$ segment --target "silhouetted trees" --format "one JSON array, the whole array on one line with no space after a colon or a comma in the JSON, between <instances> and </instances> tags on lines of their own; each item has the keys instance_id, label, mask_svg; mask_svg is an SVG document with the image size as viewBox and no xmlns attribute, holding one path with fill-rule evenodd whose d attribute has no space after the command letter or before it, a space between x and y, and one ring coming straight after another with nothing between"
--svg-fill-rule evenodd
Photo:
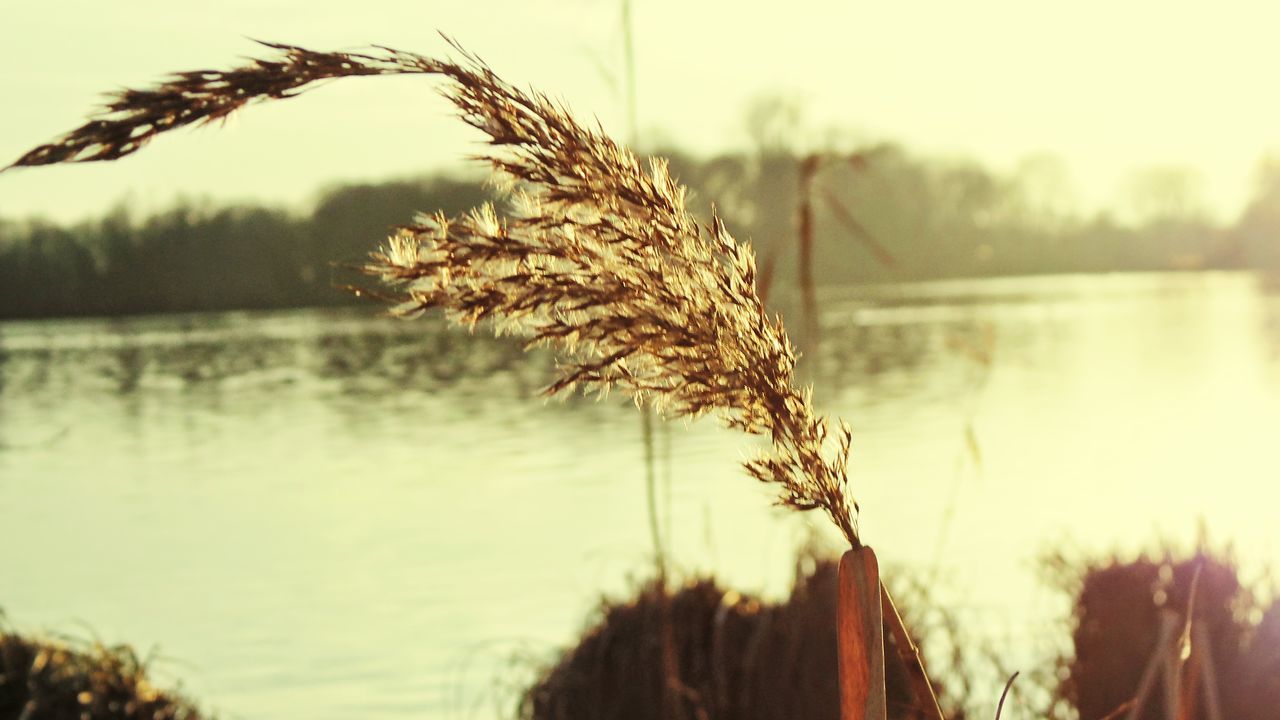
<instances>
[{"instance_id":1,"label":"silhouetted trees","mask_svg":"<svg viewBox=\"0 0 1280 720\"><path fill-rule=\"evenodd\" d=\"M917 157L898 145L883 144L825 162L814 183L815 273L818 285L879 281L1070 272L1145 271L1259 266L1280 231L1280 168L1274 172L1269 197L1262 189L1243 222L1251 227L1249 245L1255 248L1246 258L1233 228L1213 225L1197 200L1194 178L1176 169L1162 168L1137 174L1126 199L1133 207L1132 218L1122 221L1108 212L1089 216L1072 211L1074 200L1063 166L1049 157L1036 157L1007 174L998 174L975 162ZM791 154L765 148L753 155L738 155L699 160L668 151L678 175L696 190L695 204L713 199L738 237L751 239L760 257L775 255L774 243L793 243L796 237L797 171L800 160ZM870 247L849 235L836 203L895 258L891 266L877 260ZM780 282L794 278L794 252L778 252Z\"/></svg>"},{"instance_id":2,"label":"silhouetted trees","mask_svg":"<svg viewBox=\"0 0 1280 720\"><path fill-rule=\"evenodd\" d=\"M1261 162L1256 175L1254 196L1231 233L1231 240L1243 263L1253 267L1267 268L1274 275L1280 275L1280 158L1268 157Z\"/></svg>"},{"instance_id":3,"label":"silhouetted trees","mask_svg":"<svg viewBox=\"0 0 1280 720\"><path fill-rule=\"evenodd\" d=\"M1036 157L1003 175L971 161L921 158L896 145L883 144L824 161L813 180L814 274L818 285L990 275L1254 267L1280 272L1280 160L1268 159L1260 165L1254 197L1236 224L1217 226L1205 216L1195 174L1176 168L1158 168L1136 174L1125 198L1126 221L1105 213L1089 217L1075 212L1064 167L1051 157ZM336 286L345 280L340 264L360 261L395 224L411 221L416 212L441 210L455 215L490 198L478 180L437 176L419 180L339 186L323 192L309 215L252 205L224 207L188 202L140 220L121 207L99 219L68 227L41 221L0 220L0 318L176 312L336 305L354 301ZM693 206L705 213L713 200L738 238L753 241L761 258L777 258L776 285L794 282L800 156L765 132L785 119L763 118L756 150L701 159L666 149L676 175L694 190ZM894 258L890 265L849 232L846 214Z\"/></svg>"},{"instance_id":4,"label":"silhouetted trees","mask_svg":"<svg viewBox=\"0 0 1280 720\"><path fill-rule=\"evenodd\" d=\"M311 215L300 217L282 210L257 206L218 207L186 202L140 221L122 207L97 220L66 228L40 221L0 223L0 317L8 318L179 312L335 305L354 301L350 295L335 287L342 271L333 264L360 261L394 223L411 221L415 211L440 208L456 214L483 201L487 196L479 183L446 178L337 187L324 192Z\"/></svg>"}]
</instances>

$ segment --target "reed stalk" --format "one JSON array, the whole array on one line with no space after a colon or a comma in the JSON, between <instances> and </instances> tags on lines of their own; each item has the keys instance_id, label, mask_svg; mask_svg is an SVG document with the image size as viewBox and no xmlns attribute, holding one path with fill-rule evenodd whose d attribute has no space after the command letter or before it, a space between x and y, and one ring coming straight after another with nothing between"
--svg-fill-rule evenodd
<instances>
[{"instance_id":1,"label":"reed stalk","mask_svg":"<svg viewBox=\"0 0 1280 720\"><path fill-rule=\"evenodd\" d=\"M816 357L818 353L820 327L813 270L813 249L814 237L812 199L813 182L819 166L821 155L812 154L805 157L799 168L799 182L797 215L798 257L798 276L802 315L804 319L804 334L802 341L806 349Z\"/></svg>"},{"instance_id":2,"label":"reed stalk","mask_svg":"<svg viewBox=\"0 0 1280 720\"><path fill-rule=\"evenodd\" d=\"M616 389L672 418L716 414L726 426L766 438L770 447L744 463L749 475L774 487L782 506L825 512L852 547L861 545L846 477L851 430L843 421L833 433L827 419L814 411L810 391L794 383L795 353L779 319L767 315L755 291L755 259L750 247L736 242L717 215L701 225L685 207L686 189L672 178L661 158L643 162L596 127L578 124L561 104L504 82L478 58L452 44L464 59L459 63L378 46L364 53L318 52L291 45L263 43L276 54L227 71L199 70L176 73L155 87L114 93L98 116L54 142L34 148L9 167L111 160L132 154L163 132L224 119L252 102L291 98L324 80L356 76L423 74L445 78L444 95L455 105L462 120L488 137L487 148L477 156L511 192L512 204L503 218L488 204L460 217L426 216L398 229L361 269L386 284L398 300L393 312L409 317L437 307L461 326L490 321L495 332L521 335L529 345L554 347L562 362L549 395L579 387L604 394Z\"/></svg>"},{"instance_id":3,"label":"reed stalk","mask_svg":"<svg viewBox=\"0 0 1280 720\"><path fill-rule=\"evenodd\" d=\"M395 314L409 318L437 308L456 324L473 327L484 321L497 333L519 335L529 347L550 347L559 354L558 375L545 391L552 395L578 388L604 395L615 389L669 417L717 416L725 426L767 439L767 447L743 464L749 475L775 489L777 503L798 511L823 511L854 550L862 547L857 525L857 506L846 489L851 428L841 420L835 428L814 409L811 392L795 382L796 354L779 318L767 314L756 290L756 262L750 246L736 242L714 211L708 223L699 223L686 208L686 189L671 176L661 158L643 162L596 127L578 124L564 107L538 92L524 92L499 78L484 62L449 40L463 61L442 60L380 46L361 53L314 51L292 45L262 43L275 54L227 71L199 70L177 73L153 88L122 90L111 96L98 116L53 142L33 149L8 167L112 160L132 154L164 131L221 120L253 102L291 98L325 80L357 76L420 74L444 78L443 95L454 104L462 120L488 137L477 159L489 165L498 184L510 190L503 215L489 203L461 216L425 215L397 230L359 269L385 284ZM808 197L815 165L803 175L802 270L810 265L812 220ZM890 629L906 653L915 650L886 592L881 590ZM936 701L913 652L920 696L936 712ZM801 278L812 318L812 278ZM655 548L661 553L654 516Z\"/></svg>"}]
</instances>

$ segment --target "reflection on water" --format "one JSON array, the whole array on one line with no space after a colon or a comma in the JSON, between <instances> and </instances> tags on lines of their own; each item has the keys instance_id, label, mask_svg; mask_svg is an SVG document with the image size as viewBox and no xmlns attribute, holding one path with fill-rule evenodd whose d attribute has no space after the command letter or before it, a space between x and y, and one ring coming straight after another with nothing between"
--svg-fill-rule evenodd
<instances>
[{"instance_id":1,"label":"reflection on water","mask_svg":"<svg viewBox=\"0 0 1280 720\"><path fill-rule=\"evenodd\" d=\"M620 592L647 567L639 423L625 402L537 398L553 367L550 355L428 321L392 321L365 309L0 324L0 604L20 625L69 630L82 621L109 641L131 641L182 661L162 666L232 718L493 716L492 677L517 678L503 662L516 648L542 653L570 639L603 591ZM804 362L821 406L855 424L852 487L864 508L862 527L888 567L940 573L939 596L975 626L1026 657L1062 604L1036 584L1032 560L1050 542L1090 548L1135 547L1162 533L1185 541L1202 519L1216 536L1234 538L1248 563L1280 560L1274 526L1275 428L1280 420L1280 303L1245 275L1035 277L868 288L825 296L821 348ZM810 534L809 520L778 513L736 467L750 443L705 421L672 430L672 545L677 566L713 570L745 589L780 590L788 582L793 548Z\"/></svg>"},{"instance_id":2,"label":"reflection on water","mask_svg":"<svg viewBox=\"0 0 1280 720\"><path fill-rule=\"evenodd\" d=\"M402 321L370 318L367 311L304 311L281 313L142 318L127 320L8 323L0 340L0 381L10 394L78 392L114 392L122 395L153 390L267 388L303 380L333 380L342 391L368 390L380 386L426 390L468 379L486 378L499 373L518 375L529 382L545 373L545 358L523 354L519 345L444 327L441 322L410 325Z\"/></svg>"},{"instance_id":3,"label":"reflection on water","mask_svg":"<svg viewBox=\"0 0 1280 720\"><path fill-rule=\"evenodd\" d=\"M546 352L524 352L518 342L446 326L440 319L416 322L372 317L370 309L140 318L126 320L14 322L5 325L0 340L0 387L15 395L74 392L112 392L123 395L154 390L269 388L301 381L331 381L344 392L404 389L428 391L463 381L485 380L501 374L535 387L550 378L551 361ZM823 344L822 381L837 386L882 372L915 370L947 334L972 331L972 318L947 322L863 323L861 317L847 316L827 329Z\"/></svg>"}]
</instances>

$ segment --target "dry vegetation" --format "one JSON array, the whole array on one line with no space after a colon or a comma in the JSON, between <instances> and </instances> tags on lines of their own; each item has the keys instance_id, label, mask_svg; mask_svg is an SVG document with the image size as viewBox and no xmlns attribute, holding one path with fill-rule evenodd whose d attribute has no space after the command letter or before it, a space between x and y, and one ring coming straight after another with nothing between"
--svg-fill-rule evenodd
<instances>
[{"instance_id":1,"label":"dry vegetation","mask_svg":"<svg viewBox=\"0 0 1280 720\"><path fill-rule=\"evenodd\" d=\"M118 92L97 119L21 157L14 166L110 160L131 154L164 131L221 119L254 101L289 98L320 80L353 76L421 73L445 78L444 94L489 142L481 156L510 194L510 207L483 206L453 219L437 214L400 228L360 269L385 283L396 313L409 316L437 308L462 326L482 323L557 351L562 362L549 394L579 388L602 393L618 390L675 418L714 414L728 426L768 439L768 449L745 463L748 474L775 487L781 504L800 510L823 510L853 547L860 546L855 510L845 485L851 430L841 422L834 434L795 379L796 356L779 319L768 316L757 294L755 259L750 248L735 241L717 217L700 224L685 207L685 192L659 160L643 163L596 128L579 125L560 104L508 85L473 55L458 63L380 47L367 53L326 53L273 43L274 56L231 70L181 72L155 88ZM790 605L772 606L734 596L707 582L693 584L668 599L664 590L616 608L524 698L528 717L578 717L568 707L607 714L668 693L672 663L647 656L678 653L680 700L662 706L692 717L834 716L835 660L830 566L800 580ZM1161 565L1148 562L1087 573L1080 587L1074 660L1066 660L1059 700L1091 719L1128 700L1152 646L1156 608L1149 598ZM28 715L25 707L107 708L112 717L195 718L189 707L149 688L132 656L98 649L88 652L22 640L0 635L0 717ZM1264 717L1277 706L1276 605L1254 626L1235 615L1240 596L1232 578L1209 565L1199 621L1213 640L1213 660L1224 670L1223 701L1232 717ZM1187 571L1179 564L1164 591L1169 607L1185 608ZM675 631L656 646L633 641ZM898 627L886 639L911 644Z\"/></svg>"},{"instance_id":2,"label":"dry vegetation","mask_svg":"<svg viewBox=\"0 0 1280 720\"><path fill-rule=\"evenodd\" d=\"M14 166L110 160L131 154L165 130L222 119L255 100L290 98L318 81L340 77L393 74L434 74L450 80L443 93L458 107L463 120L489 137L489 150L480 156L512 191L513 205L503 217L490 205L453 219L437 215L400 229L363 269L394 288L401 315L441 307L457 322L469 325L490 319L498 332L512 332L560 351L564 364L549 393L581 386L604 393L616 388L672 417L717 413L727 426L769 438L771 448L745 463L749 475L777 487L779 503L800 510L823 509L853 547L859 544L854 506L845 489L851 431L843 422L831 438L827 420L815 413L809 392L795 387L795 353L778 319L768 317L755 290L755 260L750 248L735 241L716 216L703 226L685 208L685 192L658 159L646 165L599 130L581 126L564 109L539 93L526 93L501 80L478 59L465 53L463 65L381 47L367 54L317 52L294 46L268 45L280 54L230 71L201 70L176 74L155 89L121 91L109 101L101 115L58 140L26 153Z\"/></svg>"},{"instance_id":3,"label":"dry vegetation","mask_svg":"<svg viewBox=\"0 0 1280 720\"><path fill-rule=\"evenodd\" d=\"M97 643L70 644L66 642L22 636L0 629L0 718L22 720L197 720L202 716L188 700L175 694L157 689L148 681L146 664L127 646L107 647Z\"/></svg>"},{"instance_id":4,"label":"dry vegetation","mask_svg":"<svg viewBox=\"0 0 1280 720\"><path fill-rule=\"evenodd\" d=\"M1028 645L1049 641L1013 687L1015 717L1040 717L1052 720L1171 720L1175 718L1271 719L1280 705L1280 602L1270 588L1243 580L1230 552L1201 548L1191 553L1162 550L1130 558L1067 558L1057 553L1044 562L1051 585L1073 599L1071 616L1049 629L1053 636L1026 637ZM521 700L519 717L529 720L569 720L599 717L637 718L837 718L835 639L830 631L835 615L835 567L832 562L802 558L790 598L774 604L724 589L708 578L687 583L670 597L649 585L626 601L607 603L579 641L546 667ZM948 718L991 717L994 682L1009 675L1002 650L966 634L951 611L932 604L928 587L898 578L911 626L937 666L940 697ZM889 718L918 718L919 705L898 652L885 652ZM1190 652L1156 661L1154 681L1144 693L1142 688L1160 648L1162 618L1170 615L1195 639ZM663 632L670 625L676 662L666 662ZM1165 672L1176 667L1180 684L1170 693ZM1169 713L1170 695L1178 694L1183 714ZM895 644L893 634L886 633L887 649Z\"/></svg>"},{"instance_id":5,"label":"dry vegetation","mask_svg":"<svg viewBox=\"0 0 1280 720\"><path fill-rule=\"evenodd\" d=\"M1132 720L1162 720L1169 716L1173 695L1187 717L1249 720L1275 717L1280 704L1280 601L1271 589L1244 582L1230 550L1211 551L1202 545L1190 554L1165 549L1133 558L1067 559L1057 554L1045 561L1052 582L1075 599L1070 626L1072 650L1057 659L1058 681L1049 688L1055 697L1045 716L1056 718L1128 717ZM1177 648L1162 648L1161 626L1165 616L1175 621L1184 636L1169 638ZM1175 669L1182 685L1172 689L1168 669ZM1164 662L1158 659L1160 652L1168 653Z\"/></svg>"},{"instance_id":6,"label":"dry vegetation","mask_svg":"<svg viewBox=\"0 0 1280 720\"><path fill-rule=\"evenodd\" d=\"M726 589L709 577L688 581L670 595L659 585L643 586L633 599L602 605L598 618L575 645L545 669L520 700L517 716L523 720L585 720L611 717L631 720L698 719L780 720L794 718L837 720L840 716L835 633L837 565L834 561L801 555L790 597L775 603ZM889 719L920 718L912 680L896 649L892 633L886 633L886 696ZM963 720L967 697L947 693L948 687L941 688L950 720ZM928 604L923 596L913 594L909 610ZM952 676L959 680L967 670L952 662Z\"/></svg>"}]
</instances>

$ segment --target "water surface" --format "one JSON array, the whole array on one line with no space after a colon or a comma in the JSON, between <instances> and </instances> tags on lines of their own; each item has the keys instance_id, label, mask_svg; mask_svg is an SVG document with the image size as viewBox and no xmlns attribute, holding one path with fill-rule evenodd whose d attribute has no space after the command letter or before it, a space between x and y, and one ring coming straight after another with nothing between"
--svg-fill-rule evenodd
<instances>
[{"instance_id":1,"label":"water surface","mask_svg":"<svg viewBox=\"0 0 1280 720\"><path fill-rule=\"evenodd\" d=\"M525 356L511 343L444 329L438 321L391 322L363 309L0 324L0 602L14 624L158 649L157 672L232 719L490 717L506 711L528 664L572 640L603 594L621 594L649 572L641 434L635 410L620 399L543 401L536 395L553 368L547 355ZM851 484L863 507L861 526L886 567L936 579L938 598L1014 659L1030 662L1033 648L1058 637L1065 601L1037 580L1035 559L1048 548L1132 551L1162 536L1188 545L1202 523L1217 541L1234 541L1247 569L1280 560L1275 524L1280 457L1280 302L1245 274L1075 276L932 283L833 293L824 298L823 341L808 368L821 408L852 421L856 432ZM739 472L750 443L706 420L659 432L659 478L666 478L674 561L684 573L711 570L740 589L778 595L788 586L796 548L814 535L835 541L818 516L803 518L770 508L768 492Z\"/></svg>"}]
</instances>

